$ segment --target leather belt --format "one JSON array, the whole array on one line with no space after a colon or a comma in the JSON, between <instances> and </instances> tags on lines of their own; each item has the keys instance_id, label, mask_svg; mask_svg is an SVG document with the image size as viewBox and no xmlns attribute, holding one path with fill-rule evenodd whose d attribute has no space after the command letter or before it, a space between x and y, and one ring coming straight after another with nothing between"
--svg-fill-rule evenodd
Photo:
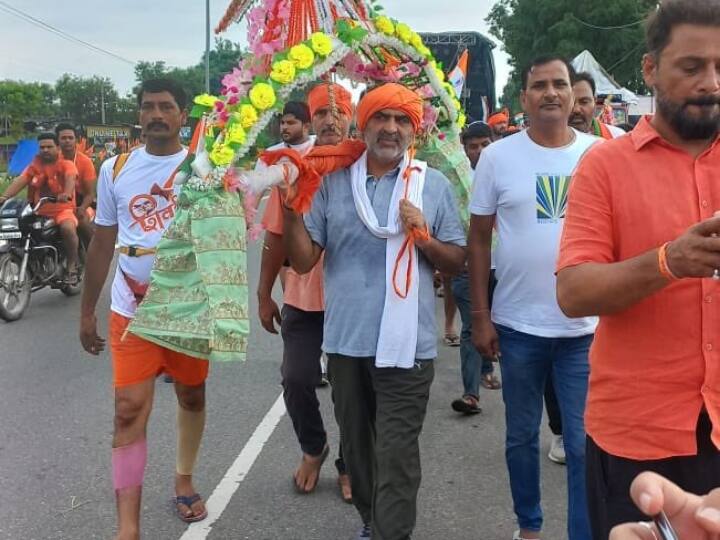
<instances>
[{"instance_id":1,"label":"leather belt","mask_svg":"<svg viewBox=\"0 0 720 540\"><path fill-rule=\"evenodd\" d=\"M155 248L146 248L131 246L119 246L119 253L132 257L140 257L148 255L153 255L157 252Z\"/></svg>"}]
</instances>

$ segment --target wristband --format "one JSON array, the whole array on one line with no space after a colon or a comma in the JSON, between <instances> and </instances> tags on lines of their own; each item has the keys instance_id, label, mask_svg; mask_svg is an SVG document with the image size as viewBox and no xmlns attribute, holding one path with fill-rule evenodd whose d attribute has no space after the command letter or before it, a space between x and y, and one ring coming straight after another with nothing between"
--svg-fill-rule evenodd
<instances>
[{"instance_id":1,"label":"wristband","mask_svg":"<svg viewBox=\"0 0 720 540\"><path fill-rule=\"evenodd\" d=\"M671 242L667 242L661 246L658 251L658 268L661 275L670 281L676 281L680 279L670 270L667 260L667 248Z\"/></svg>"}]
</instances>

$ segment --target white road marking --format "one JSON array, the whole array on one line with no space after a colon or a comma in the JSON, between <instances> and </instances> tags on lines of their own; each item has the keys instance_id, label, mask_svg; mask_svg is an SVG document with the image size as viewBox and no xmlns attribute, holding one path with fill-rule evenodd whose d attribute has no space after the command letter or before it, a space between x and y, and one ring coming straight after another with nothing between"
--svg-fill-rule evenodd
<instances>
[{"instance_id":1,"label":"white road marking","mask_svg":"<svg viewBox=\"0 0 720 540\"><path fill-rule=\"evenodd\" d=\"M284 415L286 411L282 392L273 405L262 420L242 450L207 500L208 517L200 522L190 524L179 540L205 540L210 533L215 522L219 519L243 480L249 472L260 453Z\"/></svg>"}]
</instances>

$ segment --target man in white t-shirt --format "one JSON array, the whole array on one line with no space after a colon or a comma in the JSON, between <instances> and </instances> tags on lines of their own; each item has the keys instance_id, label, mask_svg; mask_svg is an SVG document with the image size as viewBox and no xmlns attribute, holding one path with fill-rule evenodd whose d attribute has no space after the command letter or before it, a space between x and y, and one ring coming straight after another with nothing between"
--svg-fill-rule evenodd
<instances>
[{"instance_id":1,"label":"man in white t-shirt","mask_svg":"<svg viewBox=\"0 0 720 540\"><path fill-rule=\"evenodd\" d=\"M179 132L186 120L186 95L178 84L164 78L144 82L138 94L139 120L146 138L146 146L106 161L101 168L97 192L96 232L88 249L85 286L83 292L80 337L84 349L95 356L105 348L105 340L98 335L95 313L96 305L114 255L116 240L120 245L119 260L112 286L110 326L110 344L115 392L115 410L112 458L112 474L118 509L118 539L138 539L143 478L147 455L146 428L152 406L155 377L164 372L174 377L177 400L178 447L175 485L177 514L185 522L199 521L207 516L205 505L193 488L192 475L205 423L205 382L208 372L208 362L172 351L128 333L127 328L147 289L154 260L155 249L174 216L177 201L172 179L189 152L180 143Z\"/></svg>"},{"instance_id":2,"label":"man in white t-shirt","mask_svg":"<svg viewBox=\"0 0 720 540\"><path fill-rule=\"evenodd\" d=\"M536 59L523 73L522 106L530 121L529 129L490 145L482 154L476 170L471 202L470 255L469 259L473 313L473 342L482 354L500 358L506 416L506 457L515 511L520 529L513 538L523 539L539 538L542 525L540 498L539 435L545 383L552 374L562 415L568 470L568 531L570 540L590 539L585 489L584 451L585 437L583 419L588 377L588 353L596 324L593 318L569 319L561 312L556 300L554 271L570 182L579 159L598 139L570 128L567 124L573 102L570 64L556 56ZM491 311L487 305L492 232L494 223L500 239L494 253L497 282Z\"/></svg>"}]
</instances>

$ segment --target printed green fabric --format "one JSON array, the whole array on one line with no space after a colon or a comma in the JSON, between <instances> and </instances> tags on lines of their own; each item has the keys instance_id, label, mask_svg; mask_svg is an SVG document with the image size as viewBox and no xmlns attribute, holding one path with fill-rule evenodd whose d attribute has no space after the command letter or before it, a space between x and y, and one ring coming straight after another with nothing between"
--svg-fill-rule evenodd
<instances>
[{"instance_id":1,"label":"printed green fabric","mask_svg":"<svg viewBox=\"0 0 720 540\"><path fill-rule=\"evenodd\" d=\"M246 227L241 198L223 190L196 191L185 185L178 198L175 217L159 244L147 294L139 306L129 331L145 339L172 350L195 357L217 361L244 361L249 331L246 244Z\"/></svg>"},{"instance_id":2,"label":"printed green fabric","mask_svg":"<svg viewBox=\"0 0 720 540\"><path fill-rule=\"evenodd\" d=\"M472 182L472 170L459 138L456 134L448 133L442 141L439 137L434 136L418 148L417 158L427 162L429 166L442 172L449 180L453 187L455 193L461 220L466 233L469 229L469 204Z\"/></svg>"}]
</instances>

